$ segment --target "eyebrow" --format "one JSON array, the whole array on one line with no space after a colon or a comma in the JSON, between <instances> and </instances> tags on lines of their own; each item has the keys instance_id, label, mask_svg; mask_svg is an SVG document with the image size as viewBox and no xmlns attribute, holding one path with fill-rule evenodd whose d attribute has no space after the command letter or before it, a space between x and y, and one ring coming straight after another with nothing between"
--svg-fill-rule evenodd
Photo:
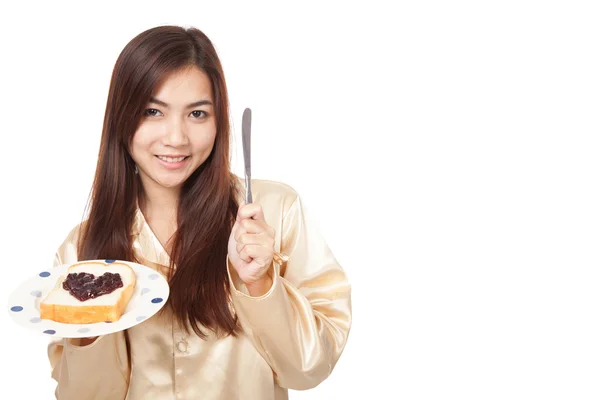
<instances>
[{"instance_id":1,"label":"eyebrow","mask_svg":"<svg viewBox=\"0 0 600 400\"><path fill-rule=\"evenodd\" d=\"M201 100L190 104L188 104L186 108L191 108L206 105L212 105L212 102L208 100ZM169 108L169 105L166 103L153 97L151 97L149 101L150 103L154 103L160 105L164 107Z\"/></svg>"}]
</instances>

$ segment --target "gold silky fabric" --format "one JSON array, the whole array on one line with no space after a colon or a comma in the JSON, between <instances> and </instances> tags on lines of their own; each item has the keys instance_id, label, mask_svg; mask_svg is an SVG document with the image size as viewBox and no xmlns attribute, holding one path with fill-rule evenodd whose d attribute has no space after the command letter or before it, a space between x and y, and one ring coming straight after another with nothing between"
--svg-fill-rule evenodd
<instances>
[{"instance_id":1,"label":"gold silky fabric","mask_svg":"<svg viewBox=\"0 0 600 400\"><path fill-rule=\"evenodd\" d=\"M91 345L79 346L64 339L55 339L49 344L48 352L53 377L57 382L56 397L61 400L105 399L110 400L216 399L279 400L288 399L287 389L307 389L316 386L330 375L345 346L351 326L351 290L346 275L317 229L306 213L299 195L285 183L262 180L252 180L254 202L262 205L266 221L276 232L273 286L263 297L251 297L232 267L228 265L232 303L243 329L241 336L218 338L207 330L209 337L203 340L193 333L187 334L176 322L168 309L125 331L100 337ZM133 227L135 251L142 263L165 275L169 257L138 209ZM78 262L76 248L77 226L68 236L56 253L54 266Z\"/></svg>"}]
</instances>

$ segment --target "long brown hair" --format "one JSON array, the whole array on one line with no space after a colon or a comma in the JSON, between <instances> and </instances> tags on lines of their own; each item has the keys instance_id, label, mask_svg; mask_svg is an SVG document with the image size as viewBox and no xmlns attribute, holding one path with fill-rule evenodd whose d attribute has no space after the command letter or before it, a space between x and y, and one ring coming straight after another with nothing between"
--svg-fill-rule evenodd
<instances>
[{"instance_id":1,"label":"long brown hair","mask_svg":"<svg viewBox=\"0 0 600 400\"><path fill-rule=\"evenodd\" d=\"M177 219L177 230L173 239L169 277L170 293L169 304L177 319L188 331L190 327L201 337L207 337L201 326L218 333L236 335L239 329L237 319L230 310L229 287L226 262L228 239L238 210L236 177L230 172L230 133L228 96L223 70L215 49L207 36L197 29L172 26L159 26L145 31L133 38L123 49L116 62L110 83L97 166L89 203L87 220L82 224L78 248L80 260L111 258L137 262L133 249L132 226L137 208L137 200L143 198L143 188L128 150L148 102L156 86L166 75L190 66L197 66L209 76L213 92L217 132L213 149L209 157L183 184L179 201Z\"/></svg>"}]
</instances>

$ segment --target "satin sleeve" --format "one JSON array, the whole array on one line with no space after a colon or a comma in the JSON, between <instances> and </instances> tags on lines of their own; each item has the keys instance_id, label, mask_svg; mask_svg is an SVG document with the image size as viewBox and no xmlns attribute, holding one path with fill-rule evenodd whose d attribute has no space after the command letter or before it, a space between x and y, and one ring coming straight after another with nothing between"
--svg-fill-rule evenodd
<instances>
[{"instance_id":1,"label":"satin sleeve","mask_svg":"<svg viewBox=\"0 0 600 400\"><path fill-rule=\"evenodd\" d=\"M57 381L55 395L57 400L125 400L129 384L129 360L125 334L124 331L99 337L92 343L85 346L78 346L78 339L67 340L63 338L51 340L48 346L48 355L52 370L52 378ZM54 267L77 261L76 248L73 243L65 242L54 257Z\"/></svg>"},{"instance_id":2,"label":"satin sleeve","mask_svg":"<svg viewBox=\"0 0 600 400\"><path fill-rule=\"evenodd\" d=\"M252 297L229 263L228 268L232 286L232 302L243 328L248 333L256 348L273 370L278 385L284 388L302 390L315 387L330 375L345 346L351 326L351 288L346 274L336 259L315 225L306 215L298 195L283 218L281 233L281 253L288 258L285 262L274 262L273 285L263 297Z\"/></svg>"}]
</instances>

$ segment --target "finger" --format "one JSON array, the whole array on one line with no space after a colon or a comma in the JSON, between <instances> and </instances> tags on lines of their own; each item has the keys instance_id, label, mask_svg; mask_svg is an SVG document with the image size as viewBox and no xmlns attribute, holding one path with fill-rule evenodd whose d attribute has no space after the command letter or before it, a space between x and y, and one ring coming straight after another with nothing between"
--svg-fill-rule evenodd
<instances>
[{"instance_id":1,"label":"finger","mask_svg":"<svg viewBox=\"0 0 600 400\"><path fill-rule=\"evenodd\" d=\"M260 260L265 261L269 259L272 259L273 251L263 246L257 245L246 245L243 250L239 253L241 258L245 261L248 262Z\"/></svg>"},{"instance_id":2,"label":"finger","mask_svg":"<svg viewBox=\"0 0 600 400\"><path fill-rule=\"evenodd\" d=\"M275 248L275 239L264 234L258 233L250 233L241 235L238 241L236 241L235 249L236 249L238 254L242 254L246 246L260 246L272 252Z\"/></svg>"},{"instance_id":3,"label":"finger","mask_svg":"<svg viewBox=\"0 0 600 400\"><path fill-rule=\"evenodd\" d=\"M242 208L243 208L247 205L245 204L247 203L243 202L239 204L238 210L236 216L236 222L238 222L242 219L240 215Z\"/></svg>"},{"instance_id":4,"label":"finger","mask_svg":"<svg viewBox=\"0 0 600 400\"><path fill-rule=\"evenodd\" d=\"M240 242L242 236L248 234L256 235L257 234L262 234L266 232L260 225L256 225L250 222L257 222L253 220L243 220L235 223L235 229L233 234L236 242ZM248 221L251 223L244 223L244 221Z\"/></svg>"},{"instance_id":5,"label":"finger","mask_svg":"<svg viewBox=\"0 0 600 400\"><path fill-rule=\"evenodd\" d=\"M246 204L240 206L238 210L238 214L237 218L238 220L249 219L260 220L264 220L264 215L263 210L261 205L257 203L252 203Z\"/></svg>"},{"instance_id":6,"label":"finger","mask_svg":"<svg viewBox=\"0 0 600 400\"><path fill-rule=\"evenodd\" d=\"M249 263L253 260L252 259L243 248L241 251L238 251L239 258L244 261L244 262ZM244 246L245 248L245 245Z\"/></svg>"},{"instance_id":7,"label":"finger","mask_svg":"<svg viewBox=\"0 0 600 400\"><path fill-rule=\"evenodd\" d=\"M235 222L232 228L233 235L236 242L240 239L239 238L243 233L241 226L239 222Z\"/></svg>"},{"instance_id":8,"label":"finger","mask_svg":"<svg viewBox=\"0 0 600 400\"><path fill-rule=\"evenodd\" d=\"M252 234L265 234L266 236L273 237L275 236L275 230L271 227L264 221L259 221L251 219L246 219L236 222L235 225L234 238L238 241L240 236L247 233Z\"/></svg>"},{"instance_id":9,"label":"finger","mask_svg":"<svg viewBox=\"0 0 600 400\"><path fill-rule=\"evenodd\" d=\"M271 230L269 226L266 222L252 219L244 219L239 222L240 227L247 233L265 233L270 234Z\"/></svg>"},{"instance_id":10,"label":"finger","mask_svg":"<svg viewBox=\"0 0 600 400\"><path fill-rule=\"evenodd\" d=\"M239 254L244 247L244 246L249 245L257 245L262 246L268 249L274 249L274 239L264 234L242 234L236 242L236 248Z\"/></svg>"}]
</instances>

